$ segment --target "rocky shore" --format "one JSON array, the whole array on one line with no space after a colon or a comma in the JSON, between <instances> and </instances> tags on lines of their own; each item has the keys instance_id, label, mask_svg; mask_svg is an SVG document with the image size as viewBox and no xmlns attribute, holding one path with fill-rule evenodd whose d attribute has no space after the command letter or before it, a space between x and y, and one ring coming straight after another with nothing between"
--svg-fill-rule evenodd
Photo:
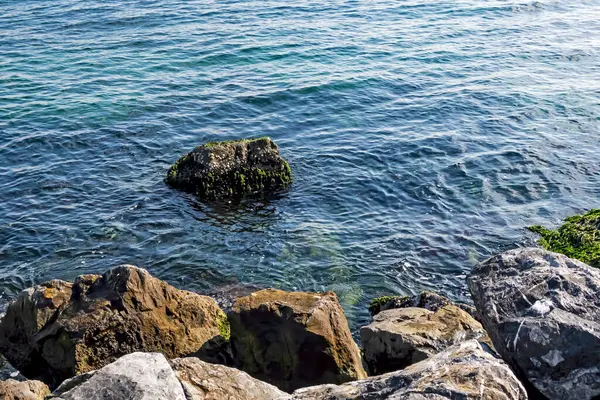
<instances>
[{"instance_id":1,"label":"rocky shore","mask_svg":"<svg viewBox=\"0 0 600 400\"><path fill-rule=\"evenodd\" d=\"M10 400L155 400L307 400L460 399L521 400L531 398L577 400L600 398L600 271L590 265L598 266L600 211L594 210L582 216L570 218L556 232L538 226L529 229L541 234L540 248L522 248L505 252L478 264L466 279L474 305L456 304L440 294L425 292L409 297L385 296L374 300L369 308L373 321L359 330L359 344L355 343L336 293L287 292L275 289L255 289L226 300L218 293L215 298L175 288L140 268L126 264L97 275L81 275L71 282L52 280L22 291L11 304L0 322L0 353L23 375L0 382L0 398ZM291 170L270 138L204 144L180 159L168 172L167 184L207 199L261 195L286 188L291 182Z\"/></svg>"},{"instance_id":2,"label":"rocky shore","mask_svg":"<svg viewBox=\"0 0 600 400\"><path fill-rule=\"evenodd\" d=\"M591 399L600 395L600 271L580 261L536 247L511 250L480 263L467 278L475 306L455 304L439 294L424 292L412 297L386 297L372 303L373 322L359 330L360 348L353 338L335 293L286 292L274 289L259 290L235 300L226 314L212 298L177 289L135 266L120 266L100 275L83 275L70 282L53 280L25 290L11 303L0 325L0 351L29 381L8 380L0 382L1 399L183 399L233 399L237 400L302 399L415 399L419 398L484 399Z\"/></svg>"}]
</instances>

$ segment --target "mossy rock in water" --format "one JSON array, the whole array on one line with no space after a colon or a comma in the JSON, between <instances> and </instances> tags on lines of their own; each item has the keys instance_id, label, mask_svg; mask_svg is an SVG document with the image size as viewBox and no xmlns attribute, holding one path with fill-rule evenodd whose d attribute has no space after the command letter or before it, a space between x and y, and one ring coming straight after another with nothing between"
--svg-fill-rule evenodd
<instances>
[{"instance_id":1,"label":"mossy rock in water","mask_svg":"<svg viewBox=\"0 0 600 400\"><path fill-rule=\"evenodd\" d=\"M594 209L586 213L566 218L564 224L554 231L538 225L528 227L528 229L541 235L541 238L537 241L542 247L550 251L561 253L584 262L594 267L600 267L600 209Z\"/></svg>"},{"instance_id":2,"label":"mossy rock in water","mask_svg":"<svg viewBox=\"0 0 600 400\"><path fill-rule=\"evenodd\" d=\"M288 187L292 181L292 176L289 164L280 156L278 146L268 137L254 139L245 139L234 141L210 142L196 148L188 154L180 158L168 171L166 183L172 187L196 194L200 199L213 200L234 197L271 193Z\"/></svg>"},{"instance_id":3,"label":"mossy rock in water","mask_svg":"<svg viewBox=\"0 0 600 400\"><path fill-rule=\"evenodd\" d=\"M371 315L373 316L386 309L393 308L392 304L394 304L398 301L400 302L410 297L406 296L382 296L372 300L368 308Z\"/></svg>"}]
</instances>

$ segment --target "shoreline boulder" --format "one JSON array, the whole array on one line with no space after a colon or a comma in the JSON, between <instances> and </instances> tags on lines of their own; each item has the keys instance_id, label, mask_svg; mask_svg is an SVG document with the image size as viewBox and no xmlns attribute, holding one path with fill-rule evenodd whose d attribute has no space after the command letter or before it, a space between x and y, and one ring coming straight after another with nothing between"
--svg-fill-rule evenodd
<instances>
[{"instance_id":1,"label":"shoreline boulder","mask_svg":"<svg viewBox=\"0 0 600 400\"><path fill-rule=\"evenodd\" d=\"M410 366L406 369L339 385L321 385L297 390L291 395L293 400L334 400L434 399L495 400L527 400L527 394L522 385L507 365L487 351L486 347L475 340L470 340L451 347L425 360Z\"/></svg>"},{"instance_id":2,"label":"shoreline boulder","mask_svg":"<svg viewBox=\"0 0 600 400\"><path fill-rule=\"evenodd\" d=\"M194 357L174 359L170 363L183 387L187 400L281 400L289 396L283 392L274 386L256 379L244 372L230 367L204 362Z\"/></svg>"},{"instance_id":3,"label":"shoreline boulder","mask_svg":"<svg viewBox=\"0 0 600 400\"><path fill-rule=\"evenodd\" d=\"M288 394L267 383L258 380L239 370L221 365L208 363L194 357L179 358L168 361L163 354L137 352L123 356L100 369L78 375L63 382L48 399L63 400L223 400L283 400L289 398Z\"/></svg>"},{"instance_id":4,"label":"shoreline boulder","mask_svg":"<svg viewBox=\"0 0 600 400\"><path fill-rule=\"evenodd\" d=\"M280 156L278 146L268 137L253 139L244 139L235 141L211 142L200 146L181 158L169 169L165 182L171 187L193 193L202 199L213 200L232 197L237 198L251 195L266 194L278 191L289 186L293 180L289 164Z\"/></svg>"},{"instance_id":5,"label":"shoreline boulder","mask_svg":"<svg viewBox=\"0 0 600 400\"><path fill-rule=\"evenodd\" d=\"M324 383L341 383L366 377L359 349L351 335L346 318L334 292L320 293L289 292L273 289L266 289L238 299L228 315L231 326L231 343L237 367L256 378L270 383L289 393L297 388Z\"/></svg>"},{"instance_id":6,"label":"shoreline boulder","mask_svg":"<svg viewBox=\"0 0 600 400\"><path fill-rule=\"evenodd\" d=\"M5 316L0 323L0 350L11 364L27 377L42 380L52 387L74 375L98 369L123 355L138 351L161 352L171 359L192 354L207 357L228 339L229 331L226 316L213 299L190 292L177 289L151 275L145 270L131 266L121 266L108 271L103 275L83 275L75 279L73 283L55 280L24 290L8 308Z\"/></svg>"},{"instance_id":7,"label":"shoreline boulder","mask_svg":"<svg viewBox=\"0 0 600 400\"><path fill-rule=\"evenodd\" d=\"M523 248L505 252L480 263L468 277L468 285L482 322L500 355L524 378L528 380L537 390L550 399L590 399L600 395L600 270L563 255L536 248Z\"/></svg>"},{"instance_id":8,"label":"shoreline boulder","mask_svg":"<svg viewBox=\"0 0 600 400\"><path fill-rule=\"evenodd\" d=\"M98 370L80 375L66 381L56 389L51 398L57 400L115 400L119 399L136 400L187 400L182 386L167 360L161 353L142 353L136 352L124 356Z\"/></svg>"},{"instance_id":9,"label":"shoreline boulder","mask_svg":"<svg viewBox=\"0 0 600 400\"><path fill-rule=\"evenodd\" d=\"M454 305L445 305L434 311L416 307L398 308L382 311L375 315L372 323L360 328L360 335L365 361L372 375L380 374L401 369L432 356L451 346L470 339L489 339L481 324L474 319L466 312Z\"/></svg>"}]
</instances>

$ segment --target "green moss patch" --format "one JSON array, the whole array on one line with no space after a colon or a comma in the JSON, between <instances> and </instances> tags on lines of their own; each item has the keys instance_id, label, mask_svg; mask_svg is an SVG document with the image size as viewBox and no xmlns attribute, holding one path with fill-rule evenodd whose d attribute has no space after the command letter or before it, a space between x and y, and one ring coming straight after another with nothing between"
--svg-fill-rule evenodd
<instances>
[{"instance_id":1,"label":"green moss patch","mask_svg":"<svg viewBox=\"0 0 600 400\"><path fill-rule=\"evenodd\" d=\"M600 267L600 209L594 209L586 213L566 218L565 223L555 230L548 229L539 225L527 227L533 232L537 233L542 236L538 241L539 245L550 251L561 253L584 262L595 267Z\"/></svg>"},{"instance_id":2,"label":"green moss patch","mask_svg":"<svg viewBox=\"0 0 600 400\"><path fill-rule=\"evenodd\" d=\"M383 297L374 298L370 304L369 308L378 307L390 301L392 301L399 298L401 296L381 296Z\"/></svg>"},{"instance_id":3,"label":"green moss patch","mask_svg":"<svg viewBox=\"0 0 600 400\"><path fill-rule=\"evenodd\" d=\"M201 198L217 198L226 194L232 197L242 197L246 195L270 190L280 188L284 188L290 185L292 181L291 174L289 168L281 170L266 170L255 168L244 168L219 176L216 181L213 176L209 176L197 186L195 194Z\"/></svg>"},{"instance_id":4,"label":"green moss patch","mask_svg":"<svg viewBox=\"0 0 600 400\"><path fill-rule=\"evenodd\" d=\"M171 166L168 172L166 182L169 184L173 185L177 183L177 176L182 164L184 164L189 161L190 156L187 154L177 160L175 164Z\"/></svg>"},{"instance_id":5,"label":"green moss patch","mask_svg":"<svg viewBox=\"0 0 600 400\"><path fill-rule=\"evenodd\" d=\"M235 140L223 141L216 141L208 142L202 146L206 147L204 148L209 148L217 146L233 144L242 143L254 142L268 140L271 138L264 136L266 137L255 138L239 139Z\"/></svg>"},{"instance_id":6,"label":"green moss patch","mask_svg":"<svg viewBox=\"0 0 600 400\"><path fill-rule=\"evenodd\" d=\"M378 314L383 306L391 302L400 303L406 300L410 300L410 297L406 296L383 296L373 299L371 302L368 309L372 316L373 315Z\"/></svg>"},{"instance_id":7,"label":"green moss patch","mask_svg":"<svg viewBox=\"0 0 600 400\"><path fill-rule=\"evenodd\" d=\"M230 339L230 324L229 324L227 316L223 313L224 314L220 314L217 318L217 324L219 331L220 335L225 341L229 341Z\"/></svg>"}]
</instances>

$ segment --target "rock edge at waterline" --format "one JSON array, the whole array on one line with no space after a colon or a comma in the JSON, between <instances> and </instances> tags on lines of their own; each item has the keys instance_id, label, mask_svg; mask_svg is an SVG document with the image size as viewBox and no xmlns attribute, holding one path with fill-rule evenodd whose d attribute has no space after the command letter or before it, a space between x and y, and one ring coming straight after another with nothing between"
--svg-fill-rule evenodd
<instances>
[{"instance_id":1,"label":"rock edge at waterline","mask_svg":"<svg viewBox=\"0 0 600 400\"><path fill-rule=\"evenodd\" d=\"M500 355L525 379L529 380L541 393L551 399L590 399L600 395L600 270L564 255L537 248L521 248L503 253L480 263L468 278L468 285L482 322Z\"/></svg>"},{"instance_id":2,"label":"rock edge at waterline","mask_svg":"<svg viewBox=\"0 0 600 400\"><path fill-rule=\"evenodd\" d=\"M176 288L163 281L152 276L144 269L126 265L111 269L102 275L81 275L72 282L53 280L22 291L8 307L5 315L0 324L0 350L9 362L29 379L40 379L52 387L75 375L98 369L124 355L138 351L158 351L172 358L194 354L209 359L213 352L218 353L220 347L229 337L229 327L225 314L212 298Z\"/></svg>"}]
</instances>

